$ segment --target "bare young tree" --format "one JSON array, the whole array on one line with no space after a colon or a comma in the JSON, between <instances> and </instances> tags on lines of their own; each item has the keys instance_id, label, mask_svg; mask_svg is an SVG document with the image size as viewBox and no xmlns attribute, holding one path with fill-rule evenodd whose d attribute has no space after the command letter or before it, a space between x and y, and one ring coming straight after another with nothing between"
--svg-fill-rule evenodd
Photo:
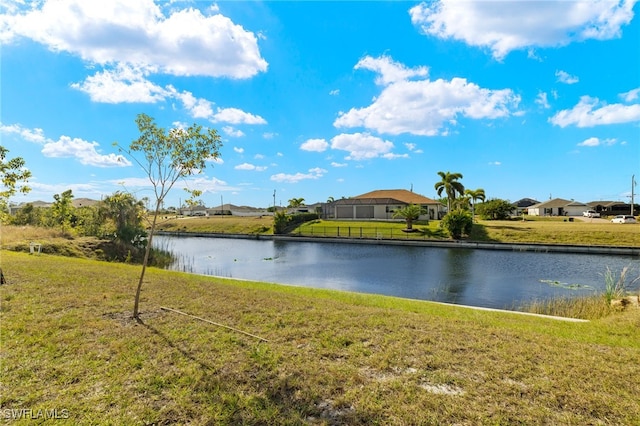
<instances>
[{"instance_id":1,"label":"bare young tree","mask_svg":"<svg viewBox=\"0 0 640 426\"><path fill-rule=\"evenodd\" d=\"M144 114L139 114L135 120L141 136L132 142L126 150L116 142L115 145L143 169L152 184L155 196L155 206L140 276L136 292L133 314L134 318L139 320L139 303L141 291L159 213L166 197L177 181L182 178L201 173L207 167L207 161L217 159L220 155L219 149L222 145L221 138L215 129L203 130L202 126L194 124L187 128L174 128L167 131L156 124L154 119ZM138 155L144 157L139 159Z\"/></svg>"}]
</instances>

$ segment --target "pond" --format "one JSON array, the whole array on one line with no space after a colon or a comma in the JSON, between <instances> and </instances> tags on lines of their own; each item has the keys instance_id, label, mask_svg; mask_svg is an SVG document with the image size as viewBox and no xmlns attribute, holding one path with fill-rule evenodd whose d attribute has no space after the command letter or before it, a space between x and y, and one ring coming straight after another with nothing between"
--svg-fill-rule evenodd
<instances>
[{"instance_id":1,"label":"pond","mask_svg":"<svg viewBox=\"0 0 640 426\"><path fill-rule=\"evenodd\" d=\"M177 259L169 269L208 275L292 285L386 295L406 298L502 309L516 309L526 303L556 297L573 297L604 291L604 274L608 267L617 274L627 265L633 269L635 278L640 272L640 259L636 256L621 256L586 254L548 253L390 245L284 241L196 237L154 236L154 246L173 252Z\"/></svg>"}]
</instances>

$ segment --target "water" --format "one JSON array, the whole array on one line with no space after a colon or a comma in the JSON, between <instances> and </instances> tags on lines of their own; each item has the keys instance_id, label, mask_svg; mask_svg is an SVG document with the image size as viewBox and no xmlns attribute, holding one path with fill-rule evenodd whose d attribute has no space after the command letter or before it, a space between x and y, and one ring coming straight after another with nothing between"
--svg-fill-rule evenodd
<instances>
[{"instance_id":1,"label":"water","mask_svg":"<svg viewBox=\"0 0 640 426\"><path fill-rule=\"evenodd\" d=\"M173 252L178 259L169 269L209 275L293 285L368 293L492 308L515 309L524 303L556 297L586 295L604 291L604 273L607 267L618 274L626 265L634 268L633 278L640 274L640 261L637 257L583 254L545 253L381 245L297 242L194 237L154 236L154 246Z\"/></svg>"}]
</instances>

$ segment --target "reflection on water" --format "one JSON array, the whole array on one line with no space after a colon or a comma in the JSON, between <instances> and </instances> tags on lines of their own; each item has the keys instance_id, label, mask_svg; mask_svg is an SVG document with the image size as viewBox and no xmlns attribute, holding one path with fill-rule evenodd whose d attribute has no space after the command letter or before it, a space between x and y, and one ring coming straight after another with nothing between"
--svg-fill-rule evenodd
<instances>
[{"instance_id":1,"label":"reflection on water","mask_svg":"<svg viewBox=\"0 0 640 426\"><path fill-rule=\"evenodd\" d=\"M155 236L154 245L173 252L179 260L170 269L202 274L294 285L388 295L407 298L497 308L513 308L526 302L560 296L578 296L604 290L603 274L607 267L618 272L624 267L631 265L640 273L640 261L638 257L555 253L543 253L380 245L328 243L316 243L215 238ZM568 285L550 285L556 282Z\"/></svg>"}]
</instances>

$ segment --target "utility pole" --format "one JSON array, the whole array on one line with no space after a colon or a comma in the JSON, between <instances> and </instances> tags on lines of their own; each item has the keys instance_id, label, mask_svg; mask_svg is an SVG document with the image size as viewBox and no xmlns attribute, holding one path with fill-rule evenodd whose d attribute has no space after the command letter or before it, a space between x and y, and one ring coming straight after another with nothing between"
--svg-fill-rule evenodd
<instances>
[{"instance_id":1,"label":"utility pole","mask_svg":"<svg viewBox=\"0 0 640 426\"><path fill-rule=\"evenodd\" d=\"M276 190L274 188L273 196L273 200L274 212L275 214L276 208Z\"/></svg>"},{"instance_id":2,"label":"utility pole","mask_svg":"<svg viewBox=\"0 0 640 426\"><path fill-rule=\"evenodd\" d=\"M630 211L631 209L631 215L634 216L634 193L635 179L635 175L632 175L631 190L631 206Z\"/></svg>"}]
</instances>

